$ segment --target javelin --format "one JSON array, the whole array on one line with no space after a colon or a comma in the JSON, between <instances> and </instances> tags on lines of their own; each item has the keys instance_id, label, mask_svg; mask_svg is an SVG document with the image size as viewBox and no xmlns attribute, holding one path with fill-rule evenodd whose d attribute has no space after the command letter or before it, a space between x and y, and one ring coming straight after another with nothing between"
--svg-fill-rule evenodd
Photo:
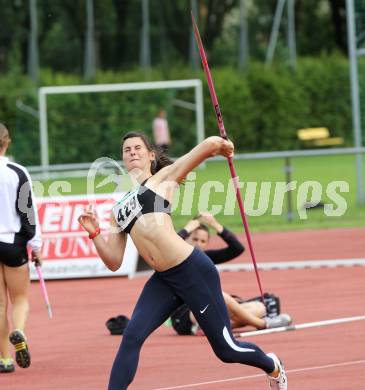
<instances>
[{"instance_id":1,"label":"javelin","mask_svg":"<svg viewBox=\"0 0 365 390\"><path fill-rule=\"evenodd\" d=\"M332 325L343 323L356 321L365 320L365 316L356 316L352 317L347 317L329 320L305 323L295 325L291 325L282 327L253 331L245 332L236 334L237 337L241 337L245 338L253 336L275 333L279 333L288 331L299 330L308 328Z\"/></svg>"},{"instance_id":2,"label":"javelin","mask_svg":"<svg viewBox=\"0 0 365 390\"><path fill-rule=\"evenodd\" d=\"M193 26L195 38L198 45L199 50L202 63L207 80L212 102L215 110L217 122L221 137L225 139L228 139L218 101L206 56L199 32L193 13L191 12ZM250 252L256 275L257 280L261 295L262 300L264 303L263 293L255 256L248 224L245 214L244 207L238 183L237 175L233 163L232 157L227 157L229 167L234 186L242 220L245 230L247 240Z\"/></svg>"},{"instance_id":3,"label":"javelin","mask_svg":"<svg viewBox=\"0 0 365 390\"><path fill-rule=\"evenodd\" d=\"M48 296L48 294L46 288L44 279L42 273L41 268L41 264L40 266L39 262L35 261L35 266L40 284L43 296L45 300L46 305L49 317L50 318L52 318L52 310Z\"/></svg>"}]
</instances>

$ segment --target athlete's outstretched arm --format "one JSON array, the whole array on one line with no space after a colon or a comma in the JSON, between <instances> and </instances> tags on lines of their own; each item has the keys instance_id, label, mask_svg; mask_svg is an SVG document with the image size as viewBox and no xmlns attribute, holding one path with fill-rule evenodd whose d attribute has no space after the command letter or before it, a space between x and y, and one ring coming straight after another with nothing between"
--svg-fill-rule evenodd
<instances>
[{"instance_id":1,"label":"athlete's outstretched arm","mask_svg":"<svg viewBox=\"0 0 365 390\"><path fill-rule=\"evenodd\" d=\"M173 181L180 183L186 176L190 172L208 158L217 155L221 155L225 157L232 157L234 149L233 143L218 136L213 136L207 138L202 142L196 146L189 152L178 159L172 164L164 168L155 175L161 174L163 176L163 180Z\"/></svg>"}]
</instances>

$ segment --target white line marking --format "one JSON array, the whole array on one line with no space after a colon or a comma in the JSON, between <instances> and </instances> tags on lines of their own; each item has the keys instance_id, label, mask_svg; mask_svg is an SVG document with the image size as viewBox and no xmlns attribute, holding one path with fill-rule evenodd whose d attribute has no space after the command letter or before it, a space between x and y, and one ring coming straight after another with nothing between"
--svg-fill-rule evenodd
<instances>
[{"instance_id":1,"label":"white line marking","mask_svg":"<svg viewBox=\"0 0 365 390\"><path fill-rule=\"evenodd\" d=\"M158 388L154 390L169 390L178 389L208 385L221 383L252 379L266 376L266 374L257 374L253 375L241 377L229 378L220 380L205 382L195 383L170 387ZM286 370L286 372L291 374L309 371L312 371L324 369L331 368L347 366L361 364L365 364L365 360L359 360L355 361L351 361L331 364L327 365L308 367L301 368L289 370Z\"/></svg>"},{"instance_id":2,"label":"white line marking","mask_svg":"<svg viewBox=\"0 0 365 390\"><path fill-rule=\"evenodd\" d=\"M315 322L305 323L294 325L290 325L288 326L262 330L258 331L245 332L236 334L236 337L243 337L245 338L260 335L267 334L284 332L288 331L304 329L313 327L317 327L337 324L356 321L365 320L365 316L355 316L353 317L346 317L337 319L327 320Z\"/></svg>"},{"instance_id":3,"label":"white line marking","mask_svg":"<svg viewBox=\"0 0 365 390\"><path fill-rule=\"evenodd\" d=\"M351 259L317 260L304 260L292 261L270 262L261 262L257 263L258 270L276 270L299 269L333 268L342 267L365 266L365 258L349 258ZM251 271L254 269L252 264L240 263L234 264L223 264L217 265L218 271Z\"/></svg>"},{"instance_id":4,"label":"white line marking","mask_svg":"<svg viewBox=\"0 0 365 390\"><path fill-rule=\"evenodd\" d=\"M233 349L239 352L255 352L255 350L253 349L245 348L237 346L232 339L230 334L226 326L224 326L223 331L223 336L228 345Z\"/></svg>"},{"instance_id":5,"label":"white line marking","mask_svg":"<svg viewBox=\"0 0 365 390\"><path fill-rule=\"evenodd\" d=\"M308 260L294 261L272 262L261 262L257 264L259 270L277 270L300 269L298 270L307 269L330 268L344 267L365 266L365 259L361 258L349 259L325 260ZM252 271L254 266L250 264L240 263L235 264L221 264L217 265L217 269L221 272L228 271ZM146 276L147 277L153 274L152 270L147 271L140 271L135 274L134 277Z\"/></svg>"}]
</instances>

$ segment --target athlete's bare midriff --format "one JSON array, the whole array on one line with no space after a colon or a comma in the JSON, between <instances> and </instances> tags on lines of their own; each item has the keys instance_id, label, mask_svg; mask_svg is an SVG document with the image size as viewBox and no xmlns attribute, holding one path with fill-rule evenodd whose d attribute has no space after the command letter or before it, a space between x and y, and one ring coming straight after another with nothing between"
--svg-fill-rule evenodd
<instances>
[{"instance_id":1,"label":"athlete's bare midriff","mask_svg":"<svg viewBox=\"0 0 365 390\"><path fill-rule=\"evenodd\" d=\"M172 222L171 218L168 214L162 213L151 213L140 216L132 229L130 235L138 251L150 267L157 271L161 272L171 268L179 264L187 258L193 252L193 247L176 234Z\"/></svg>"}]
</instances>

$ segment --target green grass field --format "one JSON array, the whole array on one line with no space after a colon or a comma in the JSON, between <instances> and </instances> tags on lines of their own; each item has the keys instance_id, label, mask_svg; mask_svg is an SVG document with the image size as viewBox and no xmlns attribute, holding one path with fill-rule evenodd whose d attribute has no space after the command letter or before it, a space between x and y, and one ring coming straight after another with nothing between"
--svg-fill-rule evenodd
<instances>
[{"instance_id":1,"label":"green grass field","mask_svg":"<svg viewBox=\"0 0 365 390\"><path fill-rule=\"evenodd\" d=\"M365 206L358 207L356 197L355 162L354 156L324 156L322 157L304 157L291 159L292 168L291 181L296 183L296 189L290 191L292 202L293 219L290 223L287 218L287 207L288 193L284 193L283 202L274 202L275 188L278 182L285 183L284 163L283 159L247 160L235 161L235 166L240 182L245 182L241 191L249 224L252 231L265 231L326 228L364 226L365 214ZM180 196L176 198L173 216L176 229L181 228L190 218L198 213L198 209L212 211L212 206L223 209L216 215L220 222L237 232L242 231L242 223L237 203L233 203L234 195L227 198L227 189L230 177L228 165L225 161L213 162L206 163L205 167L195 170L196 178L192 180L188 178L180 189ZM313 185L317 192L317 198L324 204L332 204L335 211L341 203L346 206L341 216L328 216L323 208L309 209L304 220L303 204L311 198ZM60 179L70 182L71 191L65 194L81 194L86 193L87 184L85 178ZM95 190L96 193L106 193L114 191L115 185L109 184ZM337 189L327 193L330 188L328 184L335 181L344 182L342 190ZM271 190L266 191L267 196L258 196L261 184ZM44 186L46 196L50 187L54 181L45 181ZM252 187L257 181L257 192L255 197ZM306 181L310 189L306 191ZM255 213L259 205L261 211ZM278 190L276 196L281 195ZM100 177L99 182L104 178Z\"/></svg>"}]
</instances>

